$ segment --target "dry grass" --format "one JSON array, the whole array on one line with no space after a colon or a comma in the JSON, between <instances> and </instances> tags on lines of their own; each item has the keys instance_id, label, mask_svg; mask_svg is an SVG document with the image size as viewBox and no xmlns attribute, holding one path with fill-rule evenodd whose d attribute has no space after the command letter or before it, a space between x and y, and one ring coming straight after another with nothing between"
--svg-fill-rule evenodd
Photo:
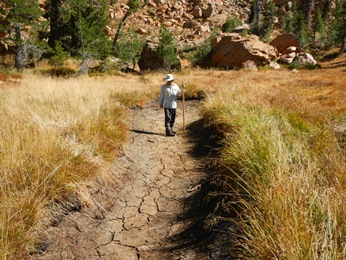
<instances>
[{"instance_id":1,"label":"dry grass","mask_svg":"<svg viewBox=\"0 0 346 260\"><path fill-rule=\"evenodd\" d=\"M265 71L254 73L234 72L229 74L234 80L215 80L220 87L216 94L212 94L205 103L204 116L211 124L215 124L224 137L221 155L221 162L228 169L216 177L225 193L233 194L227 198L232 206L234 201L238 201L236 210L239 217L237 223L241 231L237 251L240 258L275 259L344 259L346 255L346 231L345 227L346 211L346 168L345 161L335 139L333 128L335 123L345 122L346 108L346 84L344 71L337 70L302 71L298 73Z\"/></svg>"},{"instance_id":2,"label":"dry grass","mask_svg":"<svg viewBox=\"0 0 346 260\"><path fill-rule=\"evenodd\" d=\"M342 237L346 237L345 224L345 168L340 159L335 140L331 131L332 124L342 119L346 112L345 91L345 74L341 69L300 72L276 71L243 72L239 71L193 70L187 69L175 75L180 86L182 81L187 85L187 97L207 96L204 106L204 116L226 136L223 162L230 168L227 186L232 188L235 195L244 195L244 186L252 199L247 200L240 196L243 210L240 215L244 221L242 247L258 258L302 258L329 257L337 259L341 255L345 255L345 242ZM0 86L2 101L0 105L0 152L2 159L0 163L0 253L3 259L22 258L36 242L42 220L46 214L46 206L53 200L58 200L70 192L85 193L87 181L102 173L105 177L111 170L110 163L126 140L125 107L143 107L148 101L157 99L160 86L165 73L134 76L120 74L116 76L70 79L55 79L26 74L17 84L8 83Z\"/></svg>"},{"instance_id":3,"label":"dry grass","mask_svg":"<svg viewBox=\"0 0 346 260\"><path fill-rule=\"evenodd\" d=\"M0 169L0 203L2 207L0 213L0 253L2 259L19 258L23 257L36 241L38 230L45 214L45 206L54 200L59 200L72 192L82 193L87 190L86 185L89 180L102 173L109 174L111 170L110 164L117 154L122 145L126 140L126 112L123 97L127 99L126 105L139 102L143 105L157 95L157 91L153 91L153 87L157 88L157 82L151 83L150 79L123 76L102 78L83 78L63 80L40 77L33 75L25 75L20 83L2 85L0 90L2 99L0 106L0 152L1 156ZM84 203L89 203L87 194L82 194L85 199Z\"/></svg>"}]
</instances>

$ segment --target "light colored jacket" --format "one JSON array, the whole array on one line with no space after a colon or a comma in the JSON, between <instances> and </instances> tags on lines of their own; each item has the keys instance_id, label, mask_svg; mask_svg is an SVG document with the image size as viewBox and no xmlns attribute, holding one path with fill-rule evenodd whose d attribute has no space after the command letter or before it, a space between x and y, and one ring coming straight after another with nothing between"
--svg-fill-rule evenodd
<instances>
[{"instance_id":1,"label":"light colored jacket","mask_svg":"<svg viewBox=\"0 0 346 260\"><path fill-rule=\"evenodd\" d=\"M173 82L171 86L164 84L161 88L161 90L159 100L159 105L163 107L164 108L168 108L173 109L177 108L177 105L176 100L177 96L181 96L182 94L182 92L178 85L177 85L174 83Z\"/></svg>"}]
</instances>

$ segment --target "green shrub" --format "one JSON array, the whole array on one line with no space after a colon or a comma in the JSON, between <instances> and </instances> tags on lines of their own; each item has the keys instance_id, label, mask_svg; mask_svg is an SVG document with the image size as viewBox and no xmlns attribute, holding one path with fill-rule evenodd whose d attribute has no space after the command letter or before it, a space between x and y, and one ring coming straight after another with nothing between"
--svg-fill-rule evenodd
<instances>
[{"instance_id":1,"label":"green shrub","mask_svg":"<svg viewBox=\"0 0 346 260\"><path fill-rule=\"evenodd\" d=\"M211 42L216 36L213 34L203 43L201 45L197 46L195 50L191 52L188 56L188 58L192 64L195 64L200 61L209 54L212 49Z\"/></svg>"},{"instance_id":2,"label":"green shrub","mask_svg":"<svg viewBox=\"0 0 346 260\"><path fill-rule=\"evenodd\" d=\"M237 18L238 17L233 16L231 18L230 16L222 26L222 31L225 32L231 32L238 26L242 24L242 21Z\"/></svg>"},{"instance_id":3,"label":"green shrub","mask_svg":"<svg viewBox=\"0 0 346 260\"><path fill-rule=\"evenodd\" d=\"M294 69L302 69L313 70L318 68L318 66L312 63L302 63L298 61L295 61L291 63L288 68L293 70Z\"/></svg>"},{"instance_id":4,"label":"green shrub","mask_svg":"<svg viewBox=\"0 0 346 260\"><path fill-rule=\"evenodd\" d=\"M48 76L57 77L69 77L73 76L76 72L75 70L70 68L64 67L55 67L57 68L52 68L44 71L41 73Z\"/></svg>"}]
</instances>

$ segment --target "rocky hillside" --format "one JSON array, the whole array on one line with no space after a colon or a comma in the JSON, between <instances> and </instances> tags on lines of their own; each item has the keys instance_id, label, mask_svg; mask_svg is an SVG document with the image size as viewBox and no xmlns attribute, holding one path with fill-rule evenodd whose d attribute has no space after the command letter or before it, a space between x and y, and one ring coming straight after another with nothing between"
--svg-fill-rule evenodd
<instances>
[{"instance_id":1,"label":"rocky hillside","mask_svg":"<svg viewBox=\"0 0 346 260\"><path fill-rule=\"evenodd\" d=\"M151 39L157 37L162 23L174 33L180 49L197 45L209 37L215 28L221 28L222 25L229 17L234 16L244 21L247 20L250 14L250 0L237 0L233 1L229 0L181 0L177 1L159 0L149 0L144 8L130 16L125 26L126 29L133 25L138 28L138 33ZM110 16L112 21L107 30L109 36L114 34L118 23L128 10L127 1L118 1L120 2L110 7Z\"/></svg>"},{"instance_id":2,"label":"rocky hillside","mask_svg":"<svg viewBox=\"0 0 346 260\"><path fill-rule=\"evenodd\" d=\"M133 25L137 28L139 33L150 38L157 37L159 29L161 24L165 24L175 35L181 49L187 47L197 45L205 40L217 28L220 32L222 26L228 18L235 17L243 22L242 28L249 29L249 19L253 8L250 0L176 0L172 1L166 0L146 0L146 6L136 13L129 17L128 22L125 26L125 28ZM112 21L106 32L111 36L115 32L117 25L128 9L127 0L122 0L111 6L110 7L110 15ZM274 19L276 28L280 28L283 18L292 8L292 1L288 0L273 0L276 6ZM328 2L319 0L314 1L314 5L307 7L307 1L301 0L297 2L303 12L307 12L307 8L312 8L312 15L318 10L324 10L329 3L329 11L335 8L335 1ZM274 33L273 38L278 35ZM261 7L262 11L266 8ZM263 5L265 1L261 1Z\"/></svg>"},{"instance_id":3,"label":"rocky hillside","mask_svg":"<svg viewBox=\"0 0 346 260\"><path fill-rule=\"evenodd\" d=\"M236 28L238 32L250 29L249 22L253 7L250 0L176 0L172 1L164 0L146 0L144 5L140 10L128 15L123 28L127 30L132 27L136 29L139 35L146 39L158 42L159 31L162 23L175 35L178 51L190 50L204 42L216 31L221 32L223 24L230 18L235 18L243 23ZM302 50L296 51L299 46L299 42L289 45L284 44L284 50L279 50L278 54L272 53L271 46L263 46L254 35L248 34L245 38L240 36L234 35L222 40L221 35L214 44L225 56L224 49L233 54L237 52L242 58L230 61L227 53L226 61L221 61L217 53L217 60L212 59L202 62L205 66L230 68L243 66L243 63L249 60L254 62L256 66L268 65L271 61L280 59L285 64L291 63ZM113 40L117 30L122 20L129 12L128 0L119 0L112 3L109 8L110 23L106 26L105 31L110 40ZM284 16L292 9L292 2L287 0L273 0L276 6L274 19L275 23L275 28L268 40L272 40L280 34L280 25ZM6 50L11 52L12 46L7 45L6 38L10 35L6 35L7 32L0 31L0 50ZM314 1L314 10L319 9L323 11L326 4L320 0ZM297 1L302 10L306 12L306 1ZM45 0L39 0L41 10L45 8ZM252 58L258 54L262 57L264 52L265 61L261 58ZM329 2L329 8L333 9L333 2ZM0 23L6 18L0 15ZM245 48L247 53L243 54L240 51ZM288 47L293 47L293 49L287 50ZM263 5L262 12L266 9ZM280 54L286 54L285 58ZM313 15L315 11L310 13Z\"/></svg>"}]
</instances>

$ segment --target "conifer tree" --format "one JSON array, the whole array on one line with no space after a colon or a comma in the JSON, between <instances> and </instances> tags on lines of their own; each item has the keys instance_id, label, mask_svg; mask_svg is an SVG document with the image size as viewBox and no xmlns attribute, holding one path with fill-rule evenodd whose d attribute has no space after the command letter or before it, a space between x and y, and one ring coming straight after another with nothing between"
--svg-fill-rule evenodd
<instances>
[{"instance_id":1,"label":"conifer tree","mask_svg":"<svg viewBox=\"0 0 346 260\"><path fill-rule=\"evenodd\" d=\"M306 45L309 41L309 37L308 30L305 18L303 13L298 6L296 1L292 1L292 7L290 12L288 12L286 17L282 26L283 30L287 33L291 33L295 35L299 41L302 47Z\"/></svg>"},{"instance_id":2,"label":"conifer tree","mask_svg":"<svg viewBox=\"0 0 346 260\"><path fill-rule=\"evenodd\" d=\"M333 39L335 43L340 45L341 49L342 52L346 52L346 1L342 0L338 2L336 10L334 15L335 19L332 26L333 35Z\"/></svg>"},{"instance_id":3,"label":"conifer tree","mask_svg":"<svg viewBox=\"0 0 346 260\"><path fill-rule=\"evenodd\" d=\"M56 41L58 42L55 42L55 48L53 51L54 55L50 58L50 64L54 65L56 67L65 65L64 64L64 63L68 57L68 56L62 47L60 42Z\"/></svg>"},{"instance_id":4,"label":"conifer tree","mask_svg":"<svg viewBox=\"0 0 346 260\"><path fill-rule=\"evenodd\" d=\"M313 22L313 44L315 48L320 47L324 44L326 36L326 25L323 19L322 14L320 9L318 9ZM317 45L317 40L320 43L318 44ZM320 39L317 39L317 34L319 38Z\"/></svg>"},{"instance_id":5,"label":"conifer tree","mask_svg":"<svg viewBox=\"0 0 346 260\"><path fill-rule=\"evenodd\" d=\"M38 23L39 17L43 14L39 8L38 1L36 0L2 0L3 4L0 13L6 15L6 22L3 24L7 24L2 28L9 32L10 36L10 40L12 40L15 46L15 68L18 70L22 70L24 66L28 61L29 57L29 49L27 44L29 37L23 38L23 31L28 33L28 27L31 26L31 35L34 35L34 26Z\"/></svg>"},{"instance_id":6,"label":"conifer tree","mask_svg":"<svg viewBox=\"0 0 346 260\"><path fill-rule=\"evenodd\" d=\"M48 44L51 48L55 49L56 42L60 41L61 38L63 34L62 28L63 26L62 17L62 0L47 0L45 10L46 8L46 16L48 17L50 25L50 31L48 40ZM60 44L59 42L60 46L61 48L61 42Z\"/></svg>"},{"instance_id":7,"label":"conifer tree","mask_svg":"<svg viewBox=\"0 0 346 260\"><path fill-rule=\"evenodd\" d=\"M97 59L104 59L110 54L110 44L104 32L105 27L108 23L108 1L106 0L93 1L95 0L64 0L60 6L59 27L58 37L65 51L68 51L72 57L73 56L81 58L81 71L86 74L88 70L86 63L89 59L99 58Z\"/></svg>"},{"instance_id":8,"label":"conifer tree","mask_svg":"<svg viewBox=\"0 0 346 260\"><path fill-rule=\"evenodd\" d=\"M169 31L165 25L162 25L160 29L160 39L159 44L157 50L157 55L163 59L164 61L164 67L168 69L172 68L171 67L179 62L176 49L176 43L174 37L174 35Z\"/></svg>"},{"instance_id":9,"label":"conifer tree","mask_svg":"<svg viewBox=\"0 0 346 260\"><path fill-rule=\"evenodd\" d=\"M144 41L143 40L139 38L138 34L134 28L132 28L128 31L122 33L118 42L115 54L115 56L119 58L125 62L132 63L133 68L131 69L134 69L137 62L140 56L140 53L144 45Z\"/></svg>"},{"instance_id":10,"label":"conifer tree","mask_svg":"<svg viewBox=\"0 0 346 260\"><path fill-rule=\"evenodd\" d=\"M147 1L144 1L144 3L140 0L129 0L127 4L129 7L128 11L126 12L118 26L116 33L114 37L113 43L113 47L116 51L117 46L117 42L122 32L124 26L128 17L132 14L136 12L142 7L147 4Z\"/></svg>"},{"instance_id":11,"label":"conifer tree","mask_svg":"<svg viewBox=\"0 0 346 260\"><path fill-rule=\"evenodd\" d=\"M275 7L275 3L271 0L266 3L266 7L264 11L263 12L263 20L260 25L259 30L259 34L262 40L267 40L274 28Z\"/></svg>"}]
</instances>

